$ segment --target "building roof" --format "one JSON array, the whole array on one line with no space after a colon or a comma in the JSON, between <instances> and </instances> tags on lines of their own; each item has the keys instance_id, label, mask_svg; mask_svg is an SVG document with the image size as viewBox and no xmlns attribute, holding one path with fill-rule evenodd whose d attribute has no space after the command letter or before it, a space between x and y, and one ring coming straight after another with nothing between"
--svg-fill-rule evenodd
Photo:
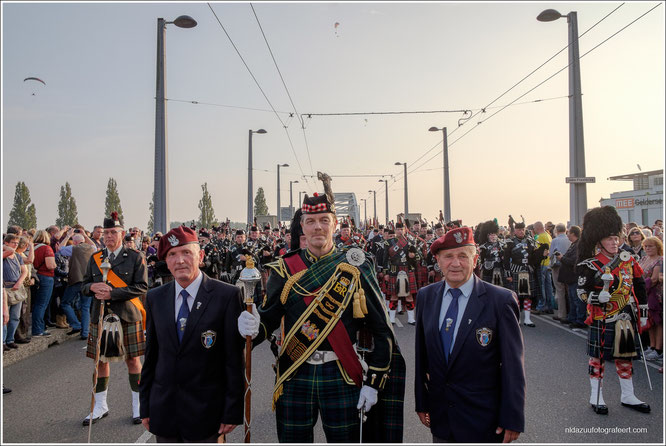
<instances>
[{"instance_id":1,"label":"building roof","mask_svg":"<svg viewBox=\"0 0 666 446\"><path fill-rule=\"evenodd\" d=\"M633 180L637 178L651 176L659 175L663 175L663 169L658 170L650 171L622 175L610 177L609 176L608 180Z\"/></svg>"}]
</instances>

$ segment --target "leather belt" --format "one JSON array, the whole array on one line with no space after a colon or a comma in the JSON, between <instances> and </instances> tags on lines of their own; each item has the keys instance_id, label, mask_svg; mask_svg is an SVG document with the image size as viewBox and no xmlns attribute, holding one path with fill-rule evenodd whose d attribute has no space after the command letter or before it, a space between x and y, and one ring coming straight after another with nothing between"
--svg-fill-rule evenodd
<instances>
[{"instance_id":1,"label":"leather belt","mask_svg":"<svg viewBox=\"0 0 666 446\"><path fill-rule=\"evenodd\" d=\"M305 362L312 365L320 365L339 359L334 351L322 351L316 350Z\"/></svg>"}]
</instances>

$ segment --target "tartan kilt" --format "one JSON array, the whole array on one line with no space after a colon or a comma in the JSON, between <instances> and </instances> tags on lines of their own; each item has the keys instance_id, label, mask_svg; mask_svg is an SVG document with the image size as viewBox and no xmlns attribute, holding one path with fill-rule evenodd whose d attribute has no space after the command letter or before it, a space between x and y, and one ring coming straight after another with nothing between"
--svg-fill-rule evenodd
<instances>
[{"instance_id":1,"label":"tartan kilt","mask_svg":"<svg viewBox=\"0 0 666 446\"><path fill-rule=\"evenodd\" d=\"M389 378L379 396L378 402L367 414L367 420L364 424L363 433L363 443L403 443L404 398L406 383L406 368L405 361L396 347L392 355Z\"/></svg>"},{"instance_id":2,"label":"tartan kilt","mask_svg":"<svg viewBox=\"0 0 666 446\"><path fill-rule=\"evenodd\" d=\"M384 294L385 298L388 298L387 289L387 283L384 279L383 276L381 280L378 280L381 292Z\"/></svg>"},{"instance_id":3,"label":"tartan kilt","mask_svg":"<svg viewBox=\"0 0 666 446\"><path fill-rule=\"evenodd\" d=\"M387 285L387 289L386 296L389 297L394 296L397 292L396 281L397 283L397 273L401 271L406 271L408 276L409 290L410 294L416 294L418 290L416 278L416 275L414 271L409 271L407 266L398 266L395 274L389 274L389 279Z\"/></svg>"},{"instance_id":4,"label":"tartan kilt","mask_svg":"<svg viewBox=\"0 0 666 446\"><path fill-rule=\"evenodd\" d=\"M636 337L639 336L634 323L635 349L635 355L632 357L620 357L616 358L613 356L615 339L615 322L607 323L604 334L603 360L619 359L628 360L638 359L640 352L640 345ZM587 351L588 356L599 358L600 356L600 343L603 324L602 321L594 320L589 327Z\"/></svg>"},{"instance_id":5,"label":"tartan kilt","mask_svg":"<svg viewBox=\"0 0 666 446\"><path fill-rule=\"evenodd\" d=\"M426 266L422 265L418 265L417 267L416 274L416 278L419 289L420 288L425 286L428 285L428 271Z\"/></svg>"},{"instance_id":6,"label":"tartan kilt","mask_svg":"<svg viewBox=\"0 0 666 446\"><path fill-rule=\"evenodd\" d=\"M510 289L516 293L517 297L521 300L526 298L530 298L534 301L537 295L536 281L535 280L534 273L529 272L529 278L530 294L529 296L525 295L518 295L518 278L519 272L511 272L512 281L510 285Z\"/></svg>"},{"instance_id":7,"label":"tartan kilt","mask_svg":"<svg viewBox=\"0 0 666 446\"><path fill-rule=\"evenodd\" d=\"M134 357L139 357L145 354L145 335L142 321L138 321L134 323L128 323L121 319L121 323L123 332L123 343L125 351L125 360ZM90 323L90 327L87 342L86 356L95 360L96 352L96 345L98 333L97 321Z\"/></svg>"}]
</instances>

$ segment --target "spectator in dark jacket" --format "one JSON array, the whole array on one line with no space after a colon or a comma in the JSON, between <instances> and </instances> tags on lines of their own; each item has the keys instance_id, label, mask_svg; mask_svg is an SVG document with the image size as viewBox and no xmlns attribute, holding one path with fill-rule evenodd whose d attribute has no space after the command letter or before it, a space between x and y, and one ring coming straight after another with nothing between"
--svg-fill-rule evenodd
<instances>
[{"instance_id":1,"label":"spectator in dark jacket","mask_svg":"<svg viewBox=\"0 0 666 446\"><path fill-rule=\"evenodd\" d=\"M567 318L568 323L573 328L586 328L584 321L587 315L585 303L578 298L577 293L577 275L575 272L575 268L577 261L577 247L581 232L580 226L571 226L567 232L567 237L572 242L565 254L558 256L561 265L558 277L558 281L564 283L567 288L567 294L569 302L569 312Z\"/></svg>"}]
</instances>

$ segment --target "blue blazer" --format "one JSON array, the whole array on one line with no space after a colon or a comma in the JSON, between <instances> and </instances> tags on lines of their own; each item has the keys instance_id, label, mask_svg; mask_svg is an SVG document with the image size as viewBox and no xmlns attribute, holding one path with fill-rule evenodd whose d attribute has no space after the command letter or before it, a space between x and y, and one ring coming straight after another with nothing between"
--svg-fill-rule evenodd
<instances>
[{"instance_id":1,"label":"blue blazer","mask_svg":"<svg viewBox=\"0 0 666 446\"><path fill-rule=\"evenodd\" d=\"M416 411L430 413L431 432L439 438L456 442L494 442L498 440L494 430L499 427L519 432L524 432L525 379L522 335L519 324L519 308L517 299L512 291L492 285L474 276L474 286L459 327L455 342L447 364L439 332L439 318L445 286L444 280L420 289L417 295L416 312L416 360L415 399Z\"/></svg>"},{"instance_id":2,"label":"blue blazer","mask_svg":"<svg viewBox=\"0 0 666 446\"><path fill-rule=\"evenodd\" d=\"M140 381L140 414L142 418L150 417L150 433L166 437L180 437L193 442L200 441L217 433L221 423L239 425L243 423L244 364L243 351L244 340L237 331L237 320L243 309L239 288L208 277L205 273L188 319L182 343L178 342L175 321L175 281L149 291L147 295L147 337L145 358Z\"/></svg>"}]
</instances>

